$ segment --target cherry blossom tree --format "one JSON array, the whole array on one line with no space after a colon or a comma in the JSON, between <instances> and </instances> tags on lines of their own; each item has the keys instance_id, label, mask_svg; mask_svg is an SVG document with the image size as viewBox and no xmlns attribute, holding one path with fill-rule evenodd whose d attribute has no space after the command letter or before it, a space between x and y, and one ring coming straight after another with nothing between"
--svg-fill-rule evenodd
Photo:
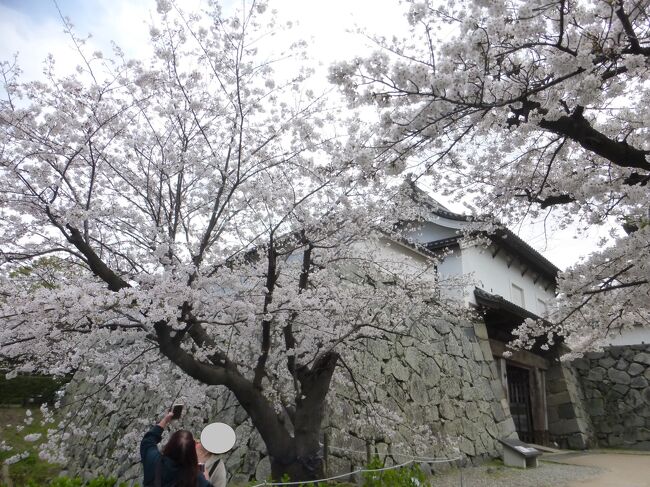
<instances>
[{"instance_id":1,"label":"cherry blossom tree","mask_svg":"<svg viewBox=\"0 0 650 487\"><path fill-rule=\"evenodd\" d=\"M532 337L546 332L572 336L575 350L601 347L612 335L630 326L648 326L650 241L648 183L650 179L650 149L649 136L650 13L647 2L638 0L503 0L425 1L409 0L407 14L411 29L407 38L376 37L377 51L371 56L338 63L330 69L331 80L340 85L352 106L371 105L378 109L380 130L372 145L381 148L384 164L397 170L432 176L442 190L461 198L471 197L476 205L506 224L554 213L563 226L575 221L582 226L617 221L626 231L613 231L615 243L560 276L560 306L549 318L557 324L551 329L530 323L521 330L520 345L529 344Z\"/></svg>"},{"instance_id":2,"label":"cherry blossom tree","mask_svg":"<svg viewBox=\"0 0 650 487\"><path fill-rule=\"evenodd\" d=\"M325 97L316 97L303 87L307 71L286 75L300 62L299 44L284 52L269 51L265 38L280 29L261 1L245 2L243 10L227 18L214 3L204 16L184 14L168 1L158 1L159 19L151 29L152 59L129 61L118 48L111 58L89 50L67 20L65 25L82 61L75 75L57 76L53 58L46 61L44 81L21 83L17 63L2 63L5 96L0 105L0 249L2 253L0 353L18 369L61 374L100 365L106 372L96 379L101 389L112 391L117 399L121 387L131 379L159 394L175 394L179 378L191 381L183 392L191 406L206 403L205 386L220 385L230 390L250 417L268 449L274 478L313 479L322 474L319 442L326 401L333 377L346 382L365 339L413 332L421 318L439 307L431 290L436 284L431 261L416 262L386 250L385 242L401 209L382 192L383 173L370 149L363 148L364 126L353 118L337 123ZM175 365L175 373L162 372L161 357ZM141 430L124 437L135 442ZM41 277L49 285L33 285Z\"/></svg>"}]
</instances>

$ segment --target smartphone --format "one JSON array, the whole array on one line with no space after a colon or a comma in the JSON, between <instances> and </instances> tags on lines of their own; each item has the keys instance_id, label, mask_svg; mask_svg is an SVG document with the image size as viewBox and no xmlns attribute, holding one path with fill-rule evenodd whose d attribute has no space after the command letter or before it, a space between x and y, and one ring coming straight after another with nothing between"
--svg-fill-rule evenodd
<instances>
[{"instance_id":1,"label":"smartphone","mask_svg":"<svg viewBox=\"0 0 650 487\"><path fill-rule=\"evenodd\" d=\"M179 403L173 405L172 410L173 415L173 419L179 419L181 416L183 408L183 404Z\"/></svg>"}]
</instances>

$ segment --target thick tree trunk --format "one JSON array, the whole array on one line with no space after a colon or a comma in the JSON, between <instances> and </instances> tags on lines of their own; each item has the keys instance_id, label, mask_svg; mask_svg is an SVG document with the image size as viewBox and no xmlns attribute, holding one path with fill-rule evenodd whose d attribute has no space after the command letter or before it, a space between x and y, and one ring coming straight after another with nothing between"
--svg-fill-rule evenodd
<instances>
[{"instance_id":1,"label":"thick tree trunk","mask_svg":"<svg viewBox=\"0 0 650 487\"><path fill-rule=\"evenodd\" d=\"M288 478L292 481L302 481L307 482L324 478L323 460L320 455L316 455L309 457L298 457L294 455L290 455L285 457L271 457L271 474L274 481L279 481Z\"/></svg>"},{"instance_id":2,"label":"thick tree trunk","mask_svg":"<svg viewBox=\"0 0 650 487\"><path fill-rule=\"evenodd\" d=\"M324 468L320 442L323 412L325 404L324 400L319 404L315 405L315 409L302 407L302 411L297 411L297 415L310 419L308 421L296 420L300 427L295 431L289 447L283 451L270 451L270 461L273 480L277 481L287 477L293 481L311 481L324 478Z\"/></svg>"},{"instance_id":3,"label":"thick tree trunk","mask_svg":"<svg viewBox=\"0 0 650 487\"><path fill-rule=\"evenodd\" d=\"M314 401L303 401L299 403L294 416L294 435L292 439L290 448L282 452L271 452L271 466L273 479L277 481L287 476L293 481L310 481L323 478L324 474L323 461L320 444L322 423L325 406L325 396Z\"/></svg>"},{"instance_id":4,"label":"thick tree trunk","mask_svg":"<svg viewBox=\"0 0 650 487\"><path fill-rule=\"evenodd\" d=\"M275 481L287 476L293 481L309 481L324 478L323 462L320 443L322 423L325 411L325 400L330 387L331 378L339 358L338 354L330 352L318 358L311 369L302 369L297 372L302 389L296 400L296 410L293 416L294 433L291 448L284 452L270 451L272 476Z\"/></svg>"}]
</instances>

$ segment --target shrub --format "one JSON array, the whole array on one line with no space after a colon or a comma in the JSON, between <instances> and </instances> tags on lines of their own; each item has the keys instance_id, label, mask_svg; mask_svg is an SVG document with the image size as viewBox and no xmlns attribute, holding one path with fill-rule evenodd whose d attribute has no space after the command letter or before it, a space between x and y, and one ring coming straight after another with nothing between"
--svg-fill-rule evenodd
<instances>
[{"instance_id":1,"label":"shrub","mask_svg":"<svg viewBox=\"0 0 650 487\"><path fill-rule=\"evenodd\" d=\"M45 402L52 402L55 400L56 392L62 388L70 379L70 377L60 378L38 375L25 375L21 374L12 379L7 379L5 375L6 370L0 370L0 404L12 404L25 406L29 404L39 405Z\"/></svg>"},{"instance_id":2,"label":"shrub","mask_svg":"<svg viewBox=\"0 0 650 487\"><path fill-rule=\"evenodd\" d=\"M420 487L429 486L425 473L420 468L417 464L412 464L404 467L388 470L376 472L365 472L363 475L363 487ZM368 465L367 469L379 469L385 467L378 457L374 457Z\"/></svg>"}]
</instances>

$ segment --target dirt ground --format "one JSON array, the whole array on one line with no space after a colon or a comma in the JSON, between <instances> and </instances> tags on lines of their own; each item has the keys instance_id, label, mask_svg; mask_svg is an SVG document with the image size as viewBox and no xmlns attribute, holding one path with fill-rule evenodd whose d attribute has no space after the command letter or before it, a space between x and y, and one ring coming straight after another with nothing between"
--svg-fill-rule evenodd
<instances>
[{"instance_id":1,"label":"dirt ground","mask_svg":"<svg viewBox=\"0 0 650 487\"><path fill-rule=\"evenodd\" d=\"M568 454L544 458L560 463L600 468L601 472L594 476L586 479L570 481L563 487L650 487L650 453L591 452L582 454Z\"/></svg>"}]
</instances>

